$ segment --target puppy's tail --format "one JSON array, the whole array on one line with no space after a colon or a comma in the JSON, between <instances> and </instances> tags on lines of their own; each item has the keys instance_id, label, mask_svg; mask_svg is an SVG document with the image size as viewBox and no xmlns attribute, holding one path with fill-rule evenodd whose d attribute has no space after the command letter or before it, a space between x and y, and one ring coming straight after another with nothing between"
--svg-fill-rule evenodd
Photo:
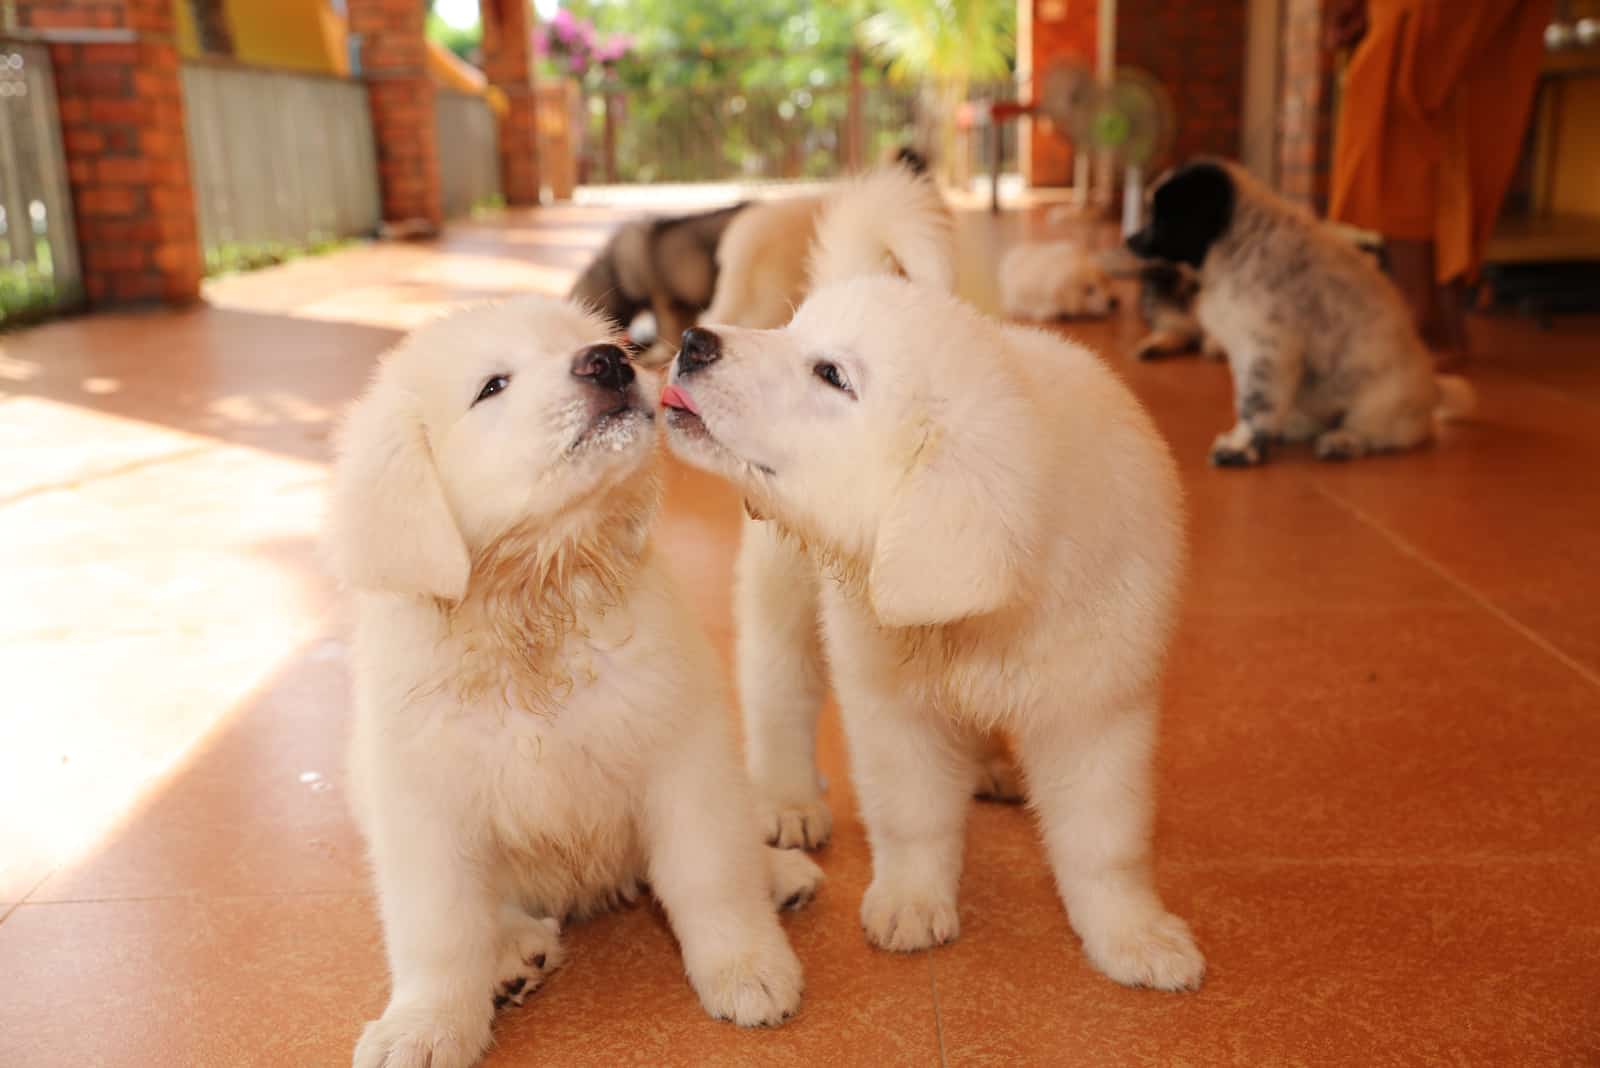
<instances>
[{"instance_id":1,"label":"puppy's tail","mask_svg":"<svg viewBox=\"0 0 1600 1068\"><path fill-rule=\"evenodd\" d=\"M1469 381L1459 376L1442 374L1434 376L1438 394L1435 412L1435 417L1441 420L1451 420L1467 417L1476 409L1477 403L1476 391Z\"/></svg>"},{"instance_id":2,"label":"puppy's tail","mask_svg":"<svg viewBox=\"0 0 1600 1068\"><path fill-rule=\"evenodd\" d=\"M933 182L897 165L877 170L851 182L833 195L820 217L811 250L810 273L813 288L858 277L888 273L902 276L917 284L952 293L956 285L952 218Z\"/></svg>"}]
</instances>

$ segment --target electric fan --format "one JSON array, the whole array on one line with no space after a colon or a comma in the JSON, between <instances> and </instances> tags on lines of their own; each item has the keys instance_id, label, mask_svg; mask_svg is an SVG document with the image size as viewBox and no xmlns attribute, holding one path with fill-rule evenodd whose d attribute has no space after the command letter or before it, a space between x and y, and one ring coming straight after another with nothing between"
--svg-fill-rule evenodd
<instances>
[{"instance_id":1,"label":"electric fan","mask_svg":"<svg viewBox=\"0 0 1600 1068\"><path fill-rule=\"evenodd\" d=\"M1075 148L1075 186L1085 200L1093 190L1102 202L1110 199L1112 169L1120 165L1123 170L1123 231L1129 235L1141 226L1144 177L1170 148L1174 130L1173 112L1167 93L1153 77L1135 68L1118 68L1109 81L1102 82L1085 66L1067 61L1048 68L1043 79L1037 108L1068 134ZM1098 183L1090 176L1090 159L1099 163Z\"/></svg>"}]
</instances>

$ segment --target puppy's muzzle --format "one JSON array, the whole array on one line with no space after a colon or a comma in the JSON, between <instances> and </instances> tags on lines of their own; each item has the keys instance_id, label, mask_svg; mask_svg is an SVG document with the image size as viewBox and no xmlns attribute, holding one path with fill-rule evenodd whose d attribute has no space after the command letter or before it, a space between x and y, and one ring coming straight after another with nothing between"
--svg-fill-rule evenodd
<instances>
[{"instance_id":1,"label":"puppy's muzzle","mask_svg":"<svg viewBox=\"0 0 1600 1068\"><path fill-rule=\"evenodd\" d=\"M622 349L615 344L603 343L590 346L580 351L573 359L570 373L576 378L605 390L619 392L626 390L634 381L635 373Z\"/></svg>"},{"instance_id":2,"label":"puppy's muzzle","mask_svg":"<svg viewBox=\"0 0 1600 1068\"><path fill-rule=\"evenodd\" d=\"M717 361L722 355L722 346L720 337L712 331L703 328L695 327L687 330L682 335L680 351L677 357L677 374L681 377L696 372Z\"/></svg>"}]
</instances>

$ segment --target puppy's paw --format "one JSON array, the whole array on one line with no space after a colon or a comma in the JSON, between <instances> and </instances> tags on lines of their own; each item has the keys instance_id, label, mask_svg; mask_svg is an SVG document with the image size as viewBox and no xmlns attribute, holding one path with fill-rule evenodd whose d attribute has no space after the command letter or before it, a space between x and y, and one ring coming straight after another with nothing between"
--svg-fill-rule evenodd
<instances>
[{"instance_id":1,"label":"puppy's paw","mask_svg":"<svg viewBox=\"0 0 1600 1068\"><path fill-rule=\"evenodd\" d=\"M715 1018L730 1020L741 1026L775 1026L798 1010L803 984L802 967L780 930L776 925L767 937L752 939L741 951L689 971L689 978L706 1011Z\"/></svg>"},{"instance_id":2,"label":"puppy's paw","mask_svg":"<svg viewBox=\"0 0 1600 1068\"><path fill-rule=\"evenodd\" d=\"M763 799L758 812L767 843L784 849L815 849L826 843L832 834L832 817L826 801L820 795L804 800L785 800Z\"/></svg>"},{"instance_id":3,"label":"puppy's paw","mask_svg":"<svg viewBox=\"0 0 1600 1068\"><path fill-rule=\"evenodd\" d=\"M771 897L775 907L781 910L799 909L811 901L823 879L822 869L800 851L769 846L765 850Z\"/></svg>"},{"instance_id":4,"label":"puppy's paw","mask_svg":"<svg viewBox=\"0 0 1600 1068\"><path fill-rule=\"evenodd\" d=\"M1264 441L1245 430L1242 434L1237 427L1218 436L1212 446L1209 459L1212 465L1220 467L1246 467L1260 465L1266 459Z\"/></svg>"},{"instance_id":5,"label":"puppy's paw","mask_svg":"<svg viewBox=\"0 0 1600 1068\"><path fill-rule=\"evenodd\" d=\"M1345 431L1335 430L1320 435L1315 441L1314 450L1318 459L1329 461L1339 461L1360 458L1366 451L1362 441L1354 435Z\"/></svg>"},{"instance_id":6,"label":"puppy's paw","mask_svg":"<svg viewBox=\"0 0 1600 1068\"><path fill-rule=\"evenodd\" d=\"M1131 921L1085 941L1085 948L1095 966L1114 980L1125 985L1171 991L1191 990L1199 987L1205 971L1205 962L1186 923L1170 913L1161 912L1141 921Z\"/></svg>"},{"instance_id":7,"label":"puppy's paw","mask_svg":"<svg viewBox=\"0 0 1600 1068\"><path fill-rule=\"evenodd\" d=\"M354 1053L353 1068L468 1068L480 1059L490 1043L491 1014L485 1004L482 1012L467 1016L425 1006L390 1007L381 1018L366 1025Z\"/></svg>"},{"instance_id":8,"label":"puppy's paw","mask_svg":"<svg viewBox=\"0 0 1600 1068\"><path fill-rule=\"evenodd\" d=\"M1013 760L1006 754L985 759L981 764L974 792L975 796L982 800L1011 804L1022 803L1025 799L1025 789L1019 769Z\"/></svg>"},{"instance_id":9,"label":"puppy's paw","mask_svg":"<svg viewBox=\"0 0 1600 1068\"><path fill-rule=\"evenodd\" d=\"M864 896L861 909L861 922L869 942L880 948L901 952L922 950L950 942L959 935L959 919L955 901L922 892L906 891L875 879Z\"/></svg>"},{"instance_id":10,"label":"puppy's paw","mask_svg":"<svg viewBox=\"0 0 1600 1068\"><path fill-rule=\"evenodd\" d=\"M554 919L527 917L525 923L519 919L515 929L510 934L500 962L495 989L494 1008L499 1009L508 1005L519 1005L543 984L546 978L564 962L564 949L560 941L560 923Z\"/></svg>"}]
</instances>

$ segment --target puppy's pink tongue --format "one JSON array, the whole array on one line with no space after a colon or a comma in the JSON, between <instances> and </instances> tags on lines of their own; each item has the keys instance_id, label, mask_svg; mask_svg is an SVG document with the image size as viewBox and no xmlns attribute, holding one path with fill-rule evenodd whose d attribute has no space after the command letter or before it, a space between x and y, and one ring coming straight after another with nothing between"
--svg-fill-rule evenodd
<instances>
[{"instance_id":1,"label":"puppy's pink tongue","mask_svg":"<svg viewBox=\"0 0 1600 1068\"><path fill-rule=\"evenodd\" d=\"M673 383L666 387L661 396L661 404L665 407L682 409L699 416L698 410L689 394Z\"/></svg>"}]
</instances>

